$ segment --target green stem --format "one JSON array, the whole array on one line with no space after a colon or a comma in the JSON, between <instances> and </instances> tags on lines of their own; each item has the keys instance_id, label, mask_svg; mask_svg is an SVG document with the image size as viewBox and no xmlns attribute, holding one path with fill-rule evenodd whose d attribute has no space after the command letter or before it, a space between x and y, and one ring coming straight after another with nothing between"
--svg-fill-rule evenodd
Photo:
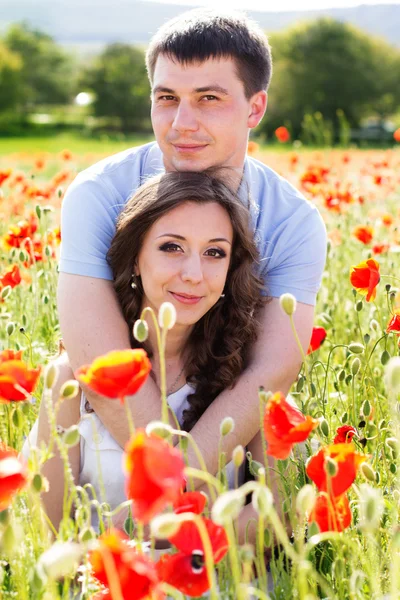
<instances>
[{"instance_id":1,"label":"green stem","mask_svg":"<svg viewBox=\"0 0 400 600\"><path fill-rule=\"evenodd\" d=\"M179 430L173 430L173 434L178 437L182 437L187 438L190 442L194 450L197 459L202 470L193 469L196 473L201 472L208 474L208 470L206 464L199 448L197 444L191 434L185 431ZM209 482L209 489L212 500L215 501L217 496L216 497L215 490ZM219 488L217 488L221 494L224 488L222 486ZM186 470L190 469L188 466ZM216 478L212 478L216 481Z\"/></svg>"}]
</instances>

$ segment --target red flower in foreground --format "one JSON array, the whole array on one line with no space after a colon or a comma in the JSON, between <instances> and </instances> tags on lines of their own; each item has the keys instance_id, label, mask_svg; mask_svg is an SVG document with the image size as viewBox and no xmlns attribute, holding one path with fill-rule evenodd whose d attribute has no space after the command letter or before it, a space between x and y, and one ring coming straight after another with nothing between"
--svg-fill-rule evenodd
<instances>
[{"instance_id":1,"label":"red flower in foreground","mask_svg":"<svg viewBox=\"0 0 400 600\"><path fill-rule=\"evenodd\" d=\"M16 264L14 266L3 274L0 278L0 287L10 286L13 288L21 283L21 276L19 268Z\"/></svg>"},{"instance_id":2,"label":"red flower in foreground","mask_svg":"<svg viewBox=\"0 0 400 600\"><path fill-rule=\"evenodd\" d=\"M345 494L337 498L332 498L325 493L321 493L317 495L314 506L308 518L309 523L315 521L318 525L319 529L321 533L329 531L333 531L340 532L350 526L352 519L352 515L347 495Z\"/></svg>"},{"instance_id":3,"label":"red flower in foreground","mask_svg":"<svg viewBox=\"0 0 400 600\"><path fill-rule=\"evenodd\" d=\"M392 332L400 334L400 310L396 310L389 322L386 329L386 333L388 333Z\"/></svg>"},{"instance_id":4,"label":"red flower in foreground","mask_svg":"<svg viewBox=\"0 0 400 600\"><path fill-rule=\"evenodd\" d=\"M355 435L357 436L357 430L353 426L349 425L344 425L337 428L336 435L333 443L335 444L350 443Z\"/></svg>"},{"instance_id":5,"label":"red flower in foreground","mask_svg":"<svg viewBox=\"0 0 400 600\"><path fill-rule=\"evenodd\" d=\"M369 244L372 240L373 239L374 231L372 227L370 226L365 226L361 225L356 227L353 231L353 236L355 237L361 242L365 244Z\"/></svg>"},{"instance_id":6,"label":"red flower in foreground","mask_svg":"<svg viewBox=\"0 0 400 600\"><path fill-rule=\"evenodd\" d=\"M28 482L28 472L25 463L18 457L18 453L13 449L6 447L4 444L0 443L0 512L6 509L11 503L14 495L25 487Z\"/></svg>"},{"instance_id":7,"label":"red flower in foreground","mask_svg":"<svg viewBox=\"0 0 400 600\"><path fill-rule=\"evenodd\" d=\"M16 351L15 351L11 349L6 349L0 352L0 363L11 360L16 360L21 361L23 352L22 350Z\"/></svg>"},{"instance_id":8,"label":"red flower in foreground","mask_svg":"<svg viewBox=\"0 0 400 600\"><path fill-rule=\"evenodd\" d=\"M145 382L151 369L151 364L144 349L115 350L95 359L91 365L85 365L79 368L75 373L75 377L80 381L96 392L109 398L118 398L122 401L124 397L135 394Z\"/></svg>"},{"instance_id":9,"label":"red flower in foreground","mask_svg":"<svg viewBox=\"0 0 400 600\"><path fill-rule=\"evenodd\" d=\"M267 454L278 459L286 459L289 455L294 444L305 441L308 437L311 431L318 426L319 421L314 419L309 416L304 416L299 409L290 404L280 392L276 392L267 402L264 415L264 432L268 447Z\"/></svg>"},{"instance_id":10,"label":"red flower in foreground","mask_svg":"<svg viewBox=\"0 0 400 600\"><path fill-rule=\"evenodd\" d=\"M184 594L195 597L200 596L209 590L210 586L205 565L203 546L197 526L193 521L185 521L180 527L177 534L169 538L170 542L178 548L179 552L173 555L163 555L157 566L158 573L161 580L173 586ZM211 542L214 564L220 562L228 551L229 542L225 531L223 527L206 518L202 518Z\"/></svg>"},{"instance_id":11,"label":"red flower in foreground","mask_svg":"<svg viewBox=\"0 0 400 600\"><path fill-rule=\"evenodd\" d=\"M353 287L360 293L366 296L366 301L369 302L374 300L376 296L376 288L380 280L379 263L371 258L366 261L362 262L355 266L352 266L350 272L350 281Z\"/></svg>"},{"instance_id":12,"label":"red flower in foreground","mask_svg":"<svg viewBox=\"0 0 400 600\"><path fill-rule=\"evenodd\" d=\"M323 342L325 341L327 334L326 330L322 327L313 327L313 329L309 346L307 353L308 354L309 354L319 349Z\"/></svg>"},{"instance_id":13,"label":"red flower in foreground","mask_svg":"<svg viewBox=\"0 0 400 600\"><path fill-rule=\"evenodd\" d=\"M323 448L309 460L306 469L307 475L316 485L319 491L327 492L331 496L338 497L345 493L353 483L356 477L359 465L366 460L365 456L355 452L353 443L345 443L343 444L334 444ZM336 467L336 474L330 477L327 472L327 458L335 463Z\"/></svg>"},{"instance_id":14,"label":"red flower in foreground","mask_svg":"<svg viewBox=\"0 0 400 600\"><path fill-rule=\"evenodd\" d=\"M127 476L126 483L126 496L133 501L132 511L134 519L147 523L170 503L176 502L180 495L184 482L184 471L185 465L181 452L168 444L165 440L155 435L147 435L144 430L139 430L131 439L125 448L124 465Z\"/></svg>"},{"instance_id":15,"label":"red flower in foreground","mask_svg":"<svg viewBox=\"0 0 400 600\"><path fill-rule=\"evenodd\" d=\"M40 374L40 368L32 369L27 366L23 361L13 359L0 362L0 403L8 403L12 401L25 401L33 391L38 381Z\"/></svg>"},{"instance_id":16,"label":"red flower in foreground","mask_svg":"<svg viewBox=\"0 0 400 600\"><path fill-rule=\"evenodd\" d=\"M96 579L109 589L109 593L100 597L106 600L111 600L116 597L115 590L119 590L124 600L140 600L146 598L162 598L163 596L157 588L159 583L156 566L151 560L128 545L129 538L119 531L111 530L98 538L98 547L89 553L89 559L93 570L93 574Z\"/></svg>"},{"instance_id":17,"label":"red flower in foreground","mask_svg":"<svg viewBox=\"0 0 400 600\"><path fill-rule=\"evenodd\" d=\"M283 126L279 127L275 130L276 139L277 138L279 142L284 143L289 141L290 139L290 134L287 128Z\"/></svg>"},{"instance_id":18,"label":"red flower in foreground","mask_svg":"<svg viewBox=\"0 0 400 600\"><path fill-rule=\"evenodd\" d=\"M188 492L182 493L174 503L173 508L175 514L180 514L186 512L191 512L197 514L201 514L204 510L207 499L206 495L200 492L192 491L194 492Z\"/></svg>"},{"instance_id":19,"label":"red flower in foreground","mask_svg":"<svg viewBox=\"0 0 400 600\"><path fill-rule=\"evenodd\" d=\"M400 128L399 128L395 130L393 134L394 139L396 142L400 142Z\"/></svg>"}]
</instances>

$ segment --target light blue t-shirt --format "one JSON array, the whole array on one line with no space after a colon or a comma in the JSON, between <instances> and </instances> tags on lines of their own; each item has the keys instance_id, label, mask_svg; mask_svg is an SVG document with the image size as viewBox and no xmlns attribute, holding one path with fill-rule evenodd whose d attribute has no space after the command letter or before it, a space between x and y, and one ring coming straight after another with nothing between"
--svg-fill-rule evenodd
<instances>
[{"instance_id":1,"label":"light blue t-shirt","mask_svg":"<svg viewBox=\"0 0 400 600\"><path fill-rule=\"evenodd\" d=\"M325 226L316 207L305 199L293 186L266 165L248 156L245 162L244 175L239 194L250 204L251 220L260 257L259 272L265 282L267 294L275 298L286 292L293 294L299 302L314 305L325 263L327 242ZM105 259L114 234L117 217L127 201L142 183L152 176L164 171L162 153L155 142L138 147L132 148L102 160L79 174L70 186L63 201L61 219L61 232L62 240L59 270L66 273L113 280L112 270Z\"/></svg>"}]
</instances>

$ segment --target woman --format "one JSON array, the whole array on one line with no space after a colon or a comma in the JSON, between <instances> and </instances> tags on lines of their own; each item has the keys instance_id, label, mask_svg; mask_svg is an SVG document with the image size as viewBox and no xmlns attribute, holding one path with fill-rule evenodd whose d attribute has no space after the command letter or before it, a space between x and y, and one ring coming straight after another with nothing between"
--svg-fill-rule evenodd
<instances>
[{"instance_id":1,"label":"woman","mask_svg":"<svg viewBox=\"0 0 400 600\"><path fill-rule=\"evenodd\" d=\"M116 233L107 256L114 273L114 286L126 321L131 332L144 307L150 306L156 313L163 302L168 301L174 304L177 314L176 326L168 333L165 356L166 362L168 402L175 412L182 428L189 431L216 396L226 388L232 387L248 362L251 349L257 335L257 312L266 300L262 283L255 273L258 256L249 222L249 212L227 185L211 173L181 173L173 172L154 178L142 186L128 202L118 218ZM113 509L125 499L122 468L122 450L92 411L83 394L78 400L62 404L58 422L65 428L79 421L81 444L71 449L70 457L74 478L82 484L91 483L102 500L107 500ZM52 521L57 526L62 515L61 506L63 469L53 460L45 464L44 473L50 481L50 490L44 497L45 506ZM152 375L159 384L160 370L155 331L150 318L148 339L143 345L152 360ZM46 411L42 402L39 420L39 440L49 441L49 432ZM100 476L104 479L105 499L101 494ZM140 346L131 333L131 346ZM254 449L258 455L261 444L259 438Z\"/></svg>"}]
</instances>

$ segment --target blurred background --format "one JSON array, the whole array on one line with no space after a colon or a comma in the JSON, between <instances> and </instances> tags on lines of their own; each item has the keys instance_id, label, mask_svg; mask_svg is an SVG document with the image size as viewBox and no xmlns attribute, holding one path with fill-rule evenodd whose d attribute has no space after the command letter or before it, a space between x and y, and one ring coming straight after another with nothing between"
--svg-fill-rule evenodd
<instances>
[{"instance_id":1,"label":"blurred background","mask_svg":"<svg viewBox=\"0 0 400 600\"><path fill-rule=\"evenodd\" d=\"M18 139L27 148L44 147L40 140L47 139L46 149L50 151L68 146L72 150L83 143L89 152L91 143L115 142L115 148L153 139L149 117L150 91L144 64L144 53L149 39L162 23L193 6L212 4L187 1L181 3L123 0L70 0L64 3L47 0L0 0L0 153L4 154L15 148ZM326 1L298 3L282 0L277 5L265 0L219 0L218 6L242 9L246 3L246 11L267 33L273 50L274 74L269 93L268 112L262 123L252 134L252 140L264 144L276 144L275 130L283 125L298 145L320 147L337 146L384 147L393 144L393 133L400 125L400 3L365 3Z\"/></svg>"}]
</instances>

